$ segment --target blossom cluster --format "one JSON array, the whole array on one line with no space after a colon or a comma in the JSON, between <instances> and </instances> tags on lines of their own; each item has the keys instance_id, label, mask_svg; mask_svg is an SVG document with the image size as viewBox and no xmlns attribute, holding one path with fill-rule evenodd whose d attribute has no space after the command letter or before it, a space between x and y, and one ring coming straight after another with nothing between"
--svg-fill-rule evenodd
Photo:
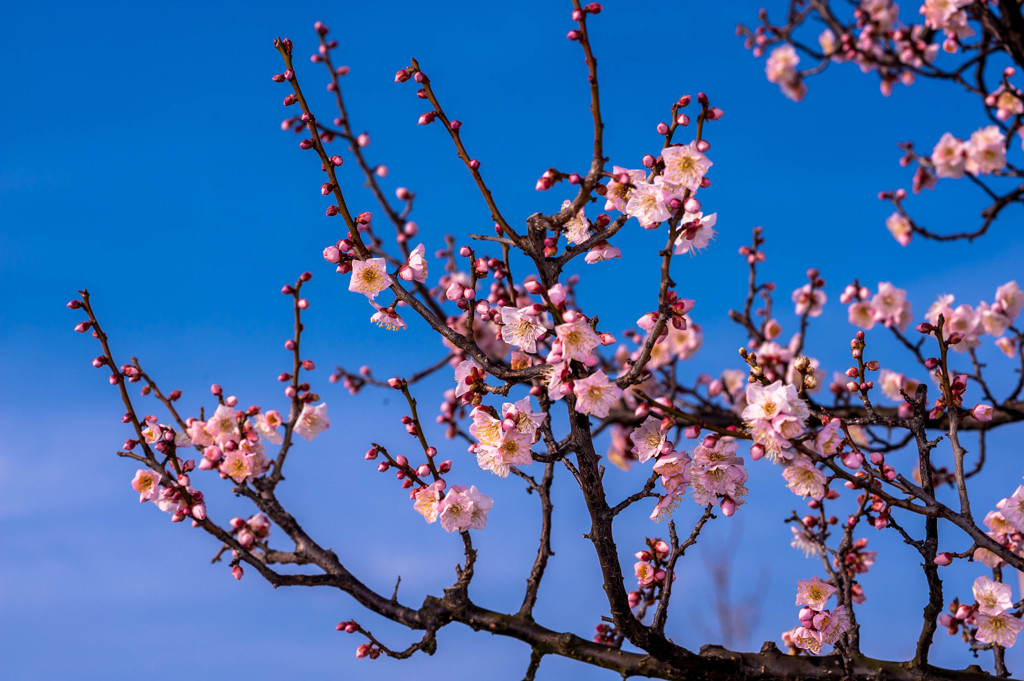
<instances>
[{"instance_id":1,"label":"blossom cluster","mask_svg":"<svg viewBox=\"0 0 1024 681\"><path fill-rule=\"evenodd\" d=\"M981 643L998 645L1004 648L1013 647L1019 633L1024 624L1019 617L1008 612L1013 606L1010 586L990 579L981 575L975 581L972 588L975 601L972 605L961 604L955 601L950 609L952 614L944 613L938 617L938 624L947 628L950 635L955 635L963 625L965 640L973 639Z\"/></svg>"},{"instance_id":2,"label":"blossom cluster","mask_svg":"<svg viewBox=\"0 0 1024 681\"><path fill-rule=\"evenodd\" d=\"M832 595L838 590L829 583L821 581L817 576L809 580L799 580L796 601L796 605L804 606L799 613L800 625L782 634L782 640L791 648L801 649L814 654L819 653L823 645L835 644L850 627L850 619L845 605L840 605L832 610L825 609L825 605Z\"/></svg>"},{"instance_id":3,"label":"blossom cluster","mask_svg":"<svg viewBox=\"0 0 1024 681\"><path fill-rule=\"evenodd\" d=\"M953 307L954 297L948 294L939 297L931 306L925 316L931 326L938 326L939 315L943 317L943 337L956 352L966 352L981 345L981 336L986 334L996 337L995 344L1006 354L1012 358L1016 350L1015 335L1004 335L1015 321L1024 306L1024 294L1016 281L1010 281L997 288L992 305L982 301L976 308L964 303Z\"/></svg>"},{"instance_id":4,"label":"blossom cluster","mask_svg":"<svg viewBox=\"0 0 1024 681\"><path fill-rule=\"evenodd\" d=\"M730 516L734 514L737 507L745 502L748 491L746 487L747 475L742 457L736 456L737 444L733 438L708 435L692 450L692 457L685 452L673 450L672 444L654 433L658 419L649 417L634 433L631 437L643 461L652 456L658 457L653 469L659 475L665 494L661 496L651 515L651 520L660 521L669 516L689 489L693 489L693 501L702 506L718 502L725 515Z\"/></svg>"},{"instance_id":5,"label":"blossom cluster","mask_svg":"<svg viewBox=\"0 0 1024 681\"><path fill-rule=\"evenodd\" d=\"M513 465L520 466L532 463L531 445L540 438L538 430L546 417L544 413L534 413L530 404L530 397L528 396L514 403L504 403L500 417L491 406L476 406L471 413L473 421L469 428L470 434L480 442L471 446L470 450L476 454L478 463L482 469L490 471L501 477L506 477Z\"/></svg>"},{"instance_id":6,"label":"blossom cluster","mask_svg":"<svg viewBox=\"0 0 1024 681\"><path fill-rule=\"evenodd\" d=\"M852 284L847 286L839 300L844 304L849 304L848 315L851 324L865 330L870 330L878 322L889 328L895 328L901 332L905 331L913 317L910 303L907 299L907 292L894 286L889 282L879 282L876 294L872 297L869 288Z\"/></svg>"},{"instance_id":7,"label":"blossom cluster","mask_svg":"<svg viewBox=\"0 0 1024 681\"><path fill-rule=\"evenodd\" d=\"M439 520L443 528L449 532L471 529L484 529L486 525L487 515L493 506L493 499L479 492L475 486L454 485L445 492L446 485L443 480L439 480L418 490L413 493L415 510L422 514L429 524Z\"/></svg>"}]
</instances>

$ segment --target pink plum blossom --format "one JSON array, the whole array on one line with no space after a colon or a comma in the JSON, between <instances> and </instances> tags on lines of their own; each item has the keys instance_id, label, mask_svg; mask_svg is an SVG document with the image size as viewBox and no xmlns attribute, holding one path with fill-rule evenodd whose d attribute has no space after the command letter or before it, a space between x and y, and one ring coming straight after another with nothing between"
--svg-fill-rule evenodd
<instances>
[{"instance_id":1,"label":"pink plum blossom","mask_svg":"<svg viewBox=\"0 0 1024 681\"><path fill-rule=\"evenodd\" d=\"M1013 646L1022 627L1021 620L1007 613L1003 612L996 615L989 615L980 613L975 616L978 627L975 637L980 643L993 643L1008 648Z\"/></svg>"},{"instance_id":2,"label":"pink plum blossom","mask_svg":"<svg viewBox=\"0 0 1024 681\"><path fill-rule=\"evenodd\" d=\"M140 503L156 500L160 492L160 484L161 475L149 469L138 469L131 483L134 490L139 493L139 499Z\"/></svg>"},{"instance_id":3,"label":"pink plum blossom","mask_svg":"<svg viewBox=\"0 0 1024 681\"><path fill-rule=\"evenodd\" d=\"M501 308L502 329L501 334L502 340L511 345L518 347L528 353L536 353L536 341L546 333L547 329L541 322L532 306L522 308L506 307Z\"/></svg>"},{"instance_id":4,"label":"pink plum blossom","mask_svg":"<svg viewBox=\"0 0 1024 681\"><path fill-rule=\"evenodd\" d=\"M674 185L682 185L694 193L699 189L701 180L706 174L712 163L704 154L697 150L695 141L685 145L673 145L666 148L662 151L662 157L665 165L664 176L665 181Z\"/></svg>"},{"instance_id":5,"label":"pink plum blossom","mask_svg":"<svg viewBox=\"0 0 1024 681\"><path fill-rule=\"evenodd\" d=\"M815 575L811 580L798 580L798 588L795 605L805 605L813 610L820 612L825 609L825 604L834 593L838 590L833 586L821 580Z\"/></svg>"},{"instance_id":6,"label":"pink plum blossom","mask_svg":"<svg viewBox=\"0 0 1024 681\"><path fill-rule=\"evenodd\" d=\"M294 428L294 432L308 441L312 441L318 434L329 428L330 424L327 412L326 402L313 407L311 403L306 403L301 412Z\"/></svg>"},{"instance_id":7,"label":"pink plum blossom","mask_svg":"<svg viewBox=\"0 0 1024 681\"><path fill-rule=\"evenodd\" d=\"M353 260L352 265L352 272L349 287L350 291L364 294L372 300L382 291L391 285L392 281L386 270L386 262L384 258L373 258L365 260Z\"/></svg>"},{"instance_id":8,"label":"pink plum blossom","mask_svg":"<svg viewBox=\"0 0 1024 681\"><path fill-rule=\"evenodd\" d=\"M555 330L558 339L561 343L563 359L584 362L590 357L592 350L600 344L600 338L586 318L581 316L573 322L556 325Z\"/></svg>"},{"instance_id":9,"label":"pink plum blossom","mask_svg":"<svg viewBox=\"0 0 1024 681\"><path fill-rule=\"evenodd\" d=\"M975 581L972 588L973 594L978 604L978 612L988 615L997 615L1012 607L1011 588L1008 584L996 582L984 576L980 576Z\"/></svg>"},{"instance_id":10,"label":"pink plum blossom","mask_svg":"<svg viewBox=\"0 0 1024 681\"><path fill-rule=\"evenodd\" d=\"M666 441L666 433L660 429L661 420L649 415L645 421L628 437L633 443L638 460L642 463L659 454Z\"/></svg>"},{"instance_id":11,"label":"pink plum blossom","mask_svg":"<svg viewBox=\"0 0 1024 681\"><path fill-rule=\"evenodd\" d=\"M618 400L623 391L609 380L601 369L585 378L575 381L573 390L577 400L576 411L602 418L606 417L610 409Z\"/></svg>"}]
</instances>

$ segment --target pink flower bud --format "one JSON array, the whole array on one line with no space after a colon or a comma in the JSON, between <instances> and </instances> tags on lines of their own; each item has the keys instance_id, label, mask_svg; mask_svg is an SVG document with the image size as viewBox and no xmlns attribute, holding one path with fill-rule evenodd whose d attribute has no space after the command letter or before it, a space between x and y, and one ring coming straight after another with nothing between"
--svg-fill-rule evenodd
<instances>
[{"instance_id":1,"label":"pink flower bud","mask_svg":"<svg viewBox=\"0 0 1024 681\"><path fill-rule=\"evenodd\" d=\"M659 122L656 128L657 133L660 135L667 135L669 131L669 126L663 122Z\"/></svg>"},{"instance_id":2,"label":"pink flower bud","mask_svg":"<svg viewBox=\"0 0 1024 681\"><path fill-rule=\"evenodd\" d=\"M232 575L236 580L240 581L245 573L243 569L240 565L236 565L231 568Z\"/></svg>"},{"instance_id":3,"label":"pink flower bud","mask_svg":"<svg viewBox=\"0 0 1024 681\"><path fill-rule=\"evenodd\" d=\"M950 552L942 552L937 555L933 561L935 565L942 566L947 566L951 564L953 556Z\"/></svg>"},{"instance_id":4,"label":"pink flower bud","mask_svg":"<svg viewBox=\"0 0 1024 681\"><path fill-rule=\"evenodd\" d=\"M731 498L726 497L721 500L720 506L723 514L727 517L731 517L735 512L736 508L736 504Z\"/></svg>"},{"instance_id":5,"label":"pink flower bud","mask_svg":"<svg viewBox=\"0 0 1024 681\"><path fill-rule=\"evenodd\" d=\"M696 213L700 212L702 207L700 202L694 197L690 197L685 200L683 205L686 212L691 213Z\"/></svg>"},{"instance_id":6,"label":"pink flower bud","mask_svg":"<svg viewBox=\"0 0 1024 681\"><path fill-rule=\"evenodd\" d=\"M472 159L469 163L469 167L474 170L478 170L480 166L480 162L476 159Z\"/></svg>"},{"instance_id":7,"label":"pink flower bud","mask_svg":"<svg viewBox=\"0 0 1024 681\"><path fill-rule=\"evenodd\" d=\"M976 420L981 421L988 421L992 420L993 407L985 404L979 404L974 407L971 413Z\"/></svg>"}]
</instances>

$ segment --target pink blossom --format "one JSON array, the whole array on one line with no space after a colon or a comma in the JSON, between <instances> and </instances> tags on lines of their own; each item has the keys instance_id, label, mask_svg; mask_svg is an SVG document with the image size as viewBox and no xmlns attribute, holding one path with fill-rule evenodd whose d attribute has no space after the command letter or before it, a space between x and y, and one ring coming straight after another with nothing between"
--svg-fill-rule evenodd
<instances>
[{"instance_id":1,"label":"pink blossom","mask_svg":"<svg viewBox=\"0 0 1024 681\"><path fill-rule=\"evenodd\" d=\"M805 497L809 497L821 500L825 493L826 475L816 467L811 460L804 456L799 455L783 469L783 476L788 482L787 487L796 494Z\"/></svg>"},{"instance_id":2,"label":"pink blossom","mask_svg":"<svg viewBox=\"0 0 1024 681\"><path fill-rule=\"evenodd\" d=\"M717 235L713 228L717 220L717 212L706 216L701 212L695 213L685 213L680 223L681 231L675 243L675 253L680 254L688 252L693 255L707 247L710 241Z\"/></svg>"},{"instance_id":3,"label":"pink blossom","mask_svg":"<svg viewBox=\"0 0 1024 681\"><path fill-rule=\"evenodd\" d=\"M909 221L898 212L893 212L886 221L886 226L892 235L901 246L907 246L911 241L913 235L913 231Z\"/></svg>"},{"instance_id":4,"label":"pink blossom","mask_svg":"<svg viewBox=\"0 0 1024 681\"><path fill-rule=\"evenodd\" d=\"M237 442L240 436L238 425L238 420L233 409L222 403L206 422L204 427L206 431L217 444L223 446L226 442L231 441Z\"/></svg>"},{"instance_id":5,"label":"pink blossom","mask_svg":"<svg viewBox=\"0 0 1024 681\"><path fill-rule=\"evenodd\" d=\"M633 444L638 460L642 463L659 454L666 441L666 433L660 429L661 420L649 415L645 420L629 437Z\"/></svg>"},{"instance_id":6,"label":"pink blossom","mask_svg":"<svg viewBox=\"0 0 1024 681\"><path fill-rule=\"evenodd\" d=\"M536 341L548 331L538 318L532 305L524 308L503 307L501 311L502 326L501 333L502 340L511 345L521 348L526 353L536 353Z\"/></svg>"},{"instance_id":7,"label":"pink blossom","mask_svg":"<svg viewBox=\"0 0 1024 681\"><path fill-rule=\"evenodd\" d=\"M1011 525L1013 530L1024 532L1024 486L1018 486L1017 490L1009 497L1001 500L996 504L999 511L1007 524Z\"/></svg>"},{"instance_id":8,"label":"pink blossom","mask_svg":"<svg viewBox=\"0 0 1024 681\"><path fill-rule=\"evenodd\" d=\"M987 175L1003 169L1006 163L1005 154L1005 138L997 126L992 125L981 129L973 133L965 145L966 160L964 167L965 171L974 175Z\"/></svg>"},{"instance_id":9,"label":"pink blossom","mask_svg":"<svg viewBox=\"0 0 1024 681\"><path fill-rule=\"evenodd\" d=\"M662 150L662 157L665 165L664 176L665 181L674 185L682 185L694 193L699 189L701 180L706 174L712 163L704 154L697 150L695 140L686 145L672 145Z\"/></svg>"},{"instance_id":10,"label":"pink blossom","mask_svg":"<svg viewBox=\"0 0 1024 681\"><path fill-rule=\"evenodd\" d=\"M993 408L991 405L983 404L979 404L974 407L971 413L976 420L981 421L990 421L992 418Z\"/></svg>"},{"instance_id":11,"label":"pink blossom","mask_svg":"<svg viewBox=\"0 0 1024 681\"><path fill-rule=\"evenodd\" d=\"M567 241L572 244L578 244L587 240L590 236L590 223L581 207L577 214L569 218L563 226L563 230L565 234ZM560 208L564 210L571 207L572 202L565 199Z\"/></svg>"},{"instance_id":12,"label":"pink blossom","mask_svg":"<svg viewBox=\"0 0 1024 681\"><path fill-rule=\"evenodd\" d=\"M1015 116L1024 113L1024 102L1022 102L1018 93L1005 87L1002 83L993 94L994 101L994 105L997 109L996 116L1000 121L1006 121Z\"/></svg>"},{"instance_id":13,"label":"pink blossom","mask_svg":"<svg viewBox=\"0 0 1024 681\"><path fill-rule=\"evenodd\" d=\"M275 429L280 424L279 413L277 416L276 423L272 426L272 421L273 417L261 412L253 419L254 428L258 434L272 444L281 444L283 441L283 436Z\"/></svg>"},{"instance_id":14,"label":"pink blossom","mask_svg":"<svg viewBox=\"0 0 1024 681\"><path fill-rule=\"evenodd\" d=\"M931 156L931 160L937 176L941 178L949 178L956 179L962 177L964 169L965 157L964 143L947 131L940 139L934 148Z\"/></svg>"},{"instance_id":15,"label":"pink blossom","mask_svg":"<svg viewBox=\"0 0 1024 681\"><path fill-rule=\"evenodd\" d=\"M584 363L591 354L592 350L600 344L600 338L586 318L581 316L572 323L559 324L555 328L557 337L561 343L562 353L562 358L567 361L573 359Z\"/></svg>"},{"instance_id":16,"label":"pink blossom","mask_svg":"<svg viewBox=\"0 0 1024 681\"><path fill-rule=\"evenodd\" d=\"M671 212L666 205L672 196L661 183L658 177L654 183L639 182L629 194L629 199L624 212L637 219L641 226L647 229L653 229L671 216Z\"/></svg>"},{"instance_id":17,"label":"pink blossom","mask_svg":"<svg viewBox=\"0 0 1024 681\"><path fill-rule=\"evenodd\" d=\"M972 588L973 594L978 604L978 612L992 616L1000 614L1012 607L1011 588L1008 584L996 582L984 576L976 578Z\"/></svg>"},{"instance_id":18,"label":"pink blossom","mask_svg":"<svg viewBox=\"0 0 1024 681\"><path fill-rule=\"evenodd\" d=\"M821 580L816 575L810 580L798 580L798 589L795 605L805 605L818 612L823 611L826 603L832 595L836 593L837 588Z\"/></svg>"},{"instance_id":19,"label":"pink blossom","mask_svg":"<svg viewBox=\"0 0 1024 681\"><path fill-rule=\"evenodd\" d=\"M243 450L239 448L227 452L224 457L218 469L228 477L232 478L235 482L240 484L254 475L250 459Z\"/></svg>"},{"instance_id":20,"label":"pink blossom","mask_svg":"<svg viewBox=\"0 0 1024 681\"><path fill-rule=\"evenodd\" d=\"M138 469L131 483L134 490L139 493L139 499L140 503L156 500L160 492L160 474L148 469Z\"/></svg>"},{"instance_id":21,"label":"pink blossom","mask_svg":"<svg viewBox=\"0 0 1024 681\"><path fill-rule=\"evenodd\" d=\"M1024 294L1016 281L1010 281L998 288L995 297L995 305L999 307L1002 314L1011 322L1015 320L1024 306Z\"/></svg>"},{"instance_id":22,"label":"pink blossom","mask_svg":"<svg viewBox=\"0 0 1024 681\"><path fill-rule=\"evenodd\" d=\"M493 500L489 497L480 493L475 486L468 488L462 485L453 485L439 504L437 510L443 528L449 532L470 529L485 529L487 514L493 506Z\"/></svg>"},{"instance_id":23,"label":"pink blossom","mask_svg":"<svg viewBox=\"0 0 1024 681\"><path fill-rule=\"evenodd\" d=\"M349 285L349 291L362 293L372 300L377 295L392 284L391 278L386 271L386 262L384 258L373 258L366 260L353 260L352 265L352 273Z\"/></svg>"},{"instance_id":24,"label":"pink blossom","mask_svg":"<svg viewBox=\"0 0 1024 681\"><path fill-rule=\"evenodd\" d=\"M745 485L748 476L743 466L743 459L736 456L737 444L730 438L717 438L712 446L707 446L703 443L694 448L692 461L689 472L691 485L693 489L695 503L702 505L715 502L722 498L729 499L734 508L744 503L747 492Z\"/></svg>"},{"instance_id":25,"label":"pink blossom","mask_svg":"<svg viewBox=\"0 0 1024 681\"><path fill-rule=\"evenodd\" d=\"M849 629L850 623L849 614L843 604L831 611L824 611L820 612L814 616L813 621L814 627L821 633L821 639L824 644L834 644L838 641L839 637Z\"/></svg>"},{"instance_id":26,"label":"pink blossom","mask_svg":"<svg viewBox=\"0 0 1024 681\"><path fill-rule=\"evenodd\" d=\"M312 441L318 434L329 428L330 424L327 414L327 410L326 403L322 403L314 407L310 403L306 403L301 412L294 428L294 432L308 441Z\"/></svg>"},{"instance_id":27,"label":"pink blossom","mask_svg":"<svg viewBox=\"0 0 1024 681\"><path fill-rule=\"evenodd\" d=\"M779 452L790 447L789 440L804 432L804 422L810 413L805 403L798 397L794 386L777 381L769 385L749 384L746 390L747 405L741 415L755 441L766 449L770 460L775 461Z\"/></svg>"},{"instance_id":28,"label":"pink blossom","mask_svg":"<svg viewBox=\"0 0 1024 681\"><path fill-rule=\"evenodd\" d=\"M653 565L646 561L640 561L634 564L634 572L640 587L645 588L656 582L656 571Z\"/></svg>"},{"instance_id":29,"label":"pink blossom","mask_svg":"<svg viewBox=\"0 0 1024 681\"><path fill-rule=\"evenodd\" d=\"M794 101L800 102L806 93L806 87L796 67L800 60L794 48L788 43L773 49L766 62L766 75L768 80L779 85L785 95Z\"/></svg>"},{"instance_id":30,"label":"pink blossom","mask_svg":"<svg viewBox=\"0 0 1024 681\"><path fill-rule=\"evenodd\" d=\"M483 369L472 359L463 360L456 368L454 373L456 382L455 395L456 399L461 397L472 389L472 383L475 376L483 377Z\"/></svg>"},{"instance_id":31,"label":"pink blossom","mask_svg":"<svg viewBox=\"0 0 1024 681\"><path fill-rule=\"evenodd\" d=\"M616 210L624 213L632 191L630 184L635 186L646 181L646 170L630 170L613 165L612 178L607 185L605 210ZM626 175L627 183L620 183L619 180L622 175Z\"/></svg>"},{"instance_id":32,"label":"pink blossom","mask_svg":"<svg viewBox=\"0 0 1024 681\"><path fill-rule=\"evenodd\" d=\"M603 418L607 416L610 409L618 400L623 391L610 381L601 369L585 378L575 381L573 391L577 399L576 411L585 414L593 415L599 418Z\"/></svg>"},{"instance_id":33,"label":"pink blossom","mask_svg":"<svg viewBox=\"0 0 1024 681\"><path fill-rule=\"evenodd\" d=\"M438 516L438 508L440 501L440 493L441 485L436 482L419 490L415 495L414 509L422 515L428 524L436 521Z\"/></svg>"},{"instance_id":34,"label":"pink blossom","mask_svg":"<svg viewBox=\"0 0 1024 681\"><path fill-rule=\"evenodd\" d=\"M805 649L813 653L817 654L820 650L822 646L821 634L816 630L803 627L798 627L789 634L794 646Z\"/></svg>"},{"instance_id":35,"label":"pink blossom","mask_svg":"<svg viewBox=\"0 0 1024 681\"><path fill-rule=\"evenodd\" d=\"M371 300L370 303L377 310L371 317L371 321L381 327L391 331L400 330L407 328L406 324L399 314L392 308L385 308L377 304Z\"/></svg>"},{"instance_id":36,"label":"pink blossom","mask_svg":"<svg viewBox=\"0 0 1024 681\"><path fill-rule=\"evenodd\" d=\"M400 269L399 275L403 280L408 281L424 282L427 278L428 274L428 264L425 255L425 246L421 243L412 250L405 266Z\"/></svg>"},{"instance_id":37,"label":"pink blossom","mask_svg":"<svg viewBox=\"0 0 1024 681\"><path fill-rule=\"evenodd\" d=\"M870 303L865 301L859 301L850 305L848 309L848 319L850 324L866 330L870 330L876 322L873 309Z\"/></svg>"},{"instance_id":38,"label":"pink blossom","mask_svg":"<svg viewBox=\"0 0 1024 681\"><path fill-rule=\"evenodd\" d=\"M601 242L590 249L584 259L587 264L594 264L605 260L621 258L621 250L607 242Z\"/></svg>"},{"instance_id":39,"label":"pink blossom","mask_svg":"<svg viewBox=\"0 0 1024 681\"><path fill-rule=\"evenodd\" d=\"M981 613L974 615L978 626L975 639L982 643L994 643L1008 649L1013 646L1022 627L1021 620L1007 613L1003 612L996 615L989 615Z\"/></svg>"},{"instance_id":40,"label":"pink blossom","mask_svg":"<svg viewBox=\"0 0 1024 681\"><path fill-rule=\"evenodd\" d=\"M794 291L791 298L796 305L796 315L802 315L806 313L809 317L817 317L821 315L823 311L823 306L827 300L826 294L820 289L814 288L810 282Z\"/></svg>"}]
</instances>

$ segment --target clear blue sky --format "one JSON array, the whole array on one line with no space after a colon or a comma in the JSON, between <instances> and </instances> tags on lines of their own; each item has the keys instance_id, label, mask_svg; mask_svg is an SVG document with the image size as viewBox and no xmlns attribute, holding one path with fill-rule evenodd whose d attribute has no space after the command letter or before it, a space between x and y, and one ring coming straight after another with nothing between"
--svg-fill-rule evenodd
<instances>
[{"instance_id":1,"label":"clear blue sky","mask_svg":"<svg viewBox=\"0 0 1024 681\"><path fill-rule=\"evenodd\" d=\"M272 38L291 36L299 56L314 51L313 21L324 20L342 44L335 60L353 67L344 84L354 126L371 132L370 158L391 168L385 187L408 186L418 193L415 214L429 253L442 245L442 234L490 230L487 213L441 129L415 126L424 104L392 77L414 55L429 75L510 220L557 209L566 191L537 194L532 187L543 169L586 170L591 151L586 78L579 47L563 37L571 27L569 2L482 3L465 0L446 3L216 3L16 3L4 8L6 95L0 108L0 426L5 436L0 451L0 677L11 680L174 678L231 674L253 679L430 678L471 670L494 679L520 679L529 657L524 645L451 627L442 632L437 656L405 662L355 660L356 638L333 632L337 621L355 617L396 648L415 639L330 591L273 590L253 575L236 584L224 564L209 566L215 544L136 500L129 484L136 466L112 455L127 436L117 395L89 362L99 352L93 341L70 331L79 317L63 308L78 288L88 287L121 361L135 354L166 389L183 388L186 408L209 407L208 384L219 381L244 404L287 407L275 375L286 369L290 311L278 289L306 269L313 271L305 352L323 368L313 374L332 415L332 430L296 452L282 493L292 512L355 573L385 592L402 575L401 598L412 606L450 582L461 555L459 539L422 523L389 476L379 476L361 458L370 440L406 445L392 393L367 392L355 398L326 381L329 366L372 364L380 377L406 373L443 352L419 324L400 336L368 324L369 309L320 258L321 248L339 238L339 222L325 219L317 163L279 128L285 88L269 79L282 68ZM972 102L926 83L882 100L875 81L849 66L812 81L804 104L785 100L733 33L736 22L754 19L755 3L610 2L592 25L603 91L608 153L615 164L633 167L661 145L654 129L678 95L705 90L726 116L708 127L713 187L701 194L707 211L717 211L719 237L704 255L675 265L679 291L698 302L693 315L706 331L706 346L688 368L691 375L734 367L742 336L724 314L741 303L747 271L736 251L757 224L768 230L766 275L779 283L779 313L789 335L794 328L789 294L815 265L828 281L829 309L810 334L811 351L828 371L843 370L850 333L838 295L853 276L872 286L885 279L909 290L918 318L939 292L975 305L1008 279L1022 277L1020 214L1012 210L980 245L895 244L882 225L890 210L874 198L878 190L910 185L896 143L909 138L928 149L946 129L964 137L984 123ZM795 582L823 571L791 548L783 520L798 503L766 461L751 466L751 502L733 518L716 520L683 568L668 634L688 647L718 638L709 612L706 561L738 538L736 595L756 594L763 606L746 647L754 649L796 623ZM534 548L538 512L517 481L487 477L457 445L449 449L465 477L496 499L489 528L475 537L481 554L472 596L491 609L516 608ZM587 636L605 609L579 494L562 478L556 484L556 551L537 614L542 624ZM870 533L871 546L887 549L863 582L869 601L860 611L865 652L881 657L910 658L924 600L914 556L890 533ZM627 258L594 267L598 280L580 288L584 309L618 333L651 307L655 241L633 225L621 245ZM1016 447L1003 437L974 504L988 508L1017 485ZM914 211L952 229L975 218L974 203L950 207L947 193L913 199ZM618 529L624 557L659 531L639 508ZM299 76L323 118L331 117L321 68L300 57ZM223 521L246 508L213 478L204 478L213 517ZM547 658L537 678L614 679L615 675ZM342 169L354 210L375 210L352 163ZM967 664L962 645L940 633L936 663ZM950 572L946 596L968 595L975 571ZM611 488L621 495L644 476L610 470ZM416 393L428 414L451 378ZM676 522L695 521L699 508L683 506ZM1017 649L1008 656L1012 671L1024 666ZM875 331L881 350L895 347ZM968 547L956 536L950 550Z\"/></svg>"}]
</instances>

